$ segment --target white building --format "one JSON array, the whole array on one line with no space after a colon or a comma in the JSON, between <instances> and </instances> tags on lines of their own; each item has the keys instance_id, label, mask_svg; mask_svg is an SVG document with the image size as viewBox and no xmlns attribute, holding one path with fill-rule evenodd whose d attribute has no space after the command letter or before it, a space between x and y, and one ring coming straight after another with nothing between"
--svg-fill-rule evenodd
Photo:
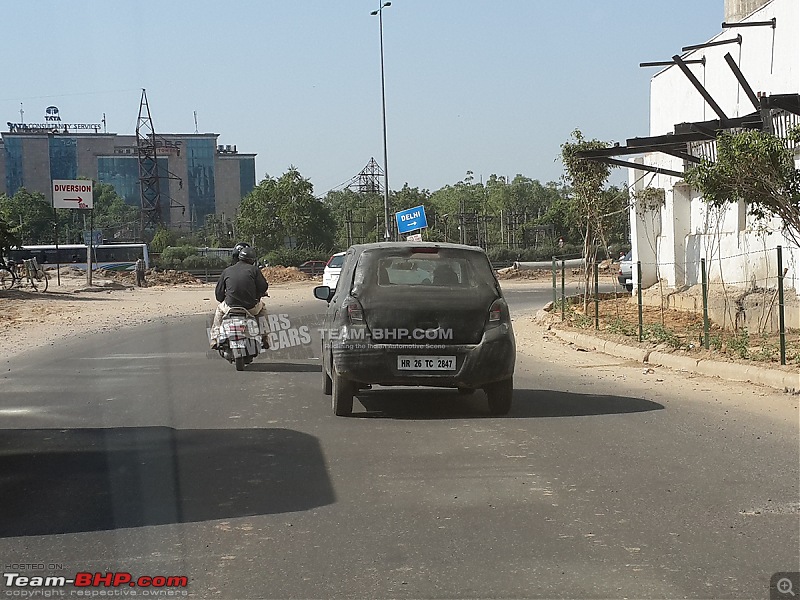
<instances>
[{"instance_id":1,"label":"white building","mask_svg":"<svg viewBox=\"0 0 800 600\"><path fill-rule=\"evenodd\" d=\"M634 196L646 187L663 189L663 205L649 208L633 202L630 211L633 258L642 262L642 287L649 287L661 278L668 288L681 289L701 283L700 261L705 258L709 282L746 288L775 288L777 280L776 246L782 246L784 267L789 268L783 284L800 296L800 250L781 233L781 222L758 223L748 215L744 201L720 211L708 207L695 191L683 181L682 174L702 157L714 157L714 132L738 127L761 128L768 121L777 135L785 134L787 127L800 122L800 4L797 0L726 0L726 21L720 33L706 42L684 40L683 54L672 58L672 64L654 75L651 82L650 137L630 139L625 146L594 153L597 158L619 165L626 155L642 167L629 169L629 184ZM800 149L796 149L795 160L800 167Z\"/></svg>"}]
</instances>

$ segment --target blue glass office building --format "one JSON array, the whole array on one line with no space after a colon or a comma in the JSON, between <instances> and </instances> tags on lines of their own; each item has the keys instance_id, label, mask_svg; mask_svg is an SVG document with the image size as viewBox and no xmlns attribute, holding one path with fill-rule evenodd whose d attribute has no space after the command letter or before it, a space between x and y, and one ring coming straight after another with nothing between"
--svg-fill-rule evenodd
<instances>
[{"instance_id":1,"label":"blue glass office building","mask_svg":"<svg viewBox=\"0 0 800 600\"><path fill-rule=\"evenodd\" d=\"M69 131L17 131L0 133L0 192L11 196L21 187L43 193L47 199L51 198L51 180L56 179L74 179L85 177L113 185L119 195L131 205L141 204L136 136L104 133L77 133ZM241 201L255 186L255 154L240 154L234 146L217 144L219 133L160 135L157 149L162 201L162 214L169 227L177 229L191 229L202 226L207 216L215 214L234 217Z\"/></svg>"}]
</instances>

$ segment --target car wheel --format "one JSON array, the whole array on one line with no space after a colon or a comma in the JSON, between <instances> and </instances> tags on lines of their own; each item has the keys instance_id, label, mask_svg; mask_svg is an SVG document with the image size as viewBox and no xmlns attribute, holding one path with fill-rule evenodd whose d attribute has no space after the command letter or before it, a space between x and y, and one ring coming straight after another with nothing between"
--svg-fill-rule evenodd
<instances>
[{"instance_id":1,"label":"car wheel","mask_svg":"<svg viewBox=\"0 0 800 600\"><path fill-rule=\"evenodd\" d=\"M506 415L510 410L512 402L513 390L513 377L505 380L498 382L492 384L485 389L488 399L489 411L491 415L496 416Z\"/></svg>"},{"instance_id":2,"label":"car wheel","mask_svg":"<svg viewBox=\"0 0 800 600\"><path fill-rule=\"evenodd\" d=\"M332 379L328 374L325 367L324 361L323 359L322 372L322 391L324 395L332 395Z\"/></svg>"},{"instance_id":3,"label":"car wheel","mask_svg":"<svg viewBox=\"0 0 800 600\"><path fill-rule=\"evenodd\" d=\"M461 395L470 395L474 394L475 390L476 389L470 388L459 387L457 392Z\"/></svg>"},{"instance_id":4,"label":"car wheel","mask_svg":"<svg viewBox=\"0 0 800 600\"><path fill-rule=\"evenodd\" d=\"M352 383L337 373L334 366L331 366L332 394L332 407L333 411L336 416L347 416L352 415L354 390Z\"/></svg>"}]
</instances>

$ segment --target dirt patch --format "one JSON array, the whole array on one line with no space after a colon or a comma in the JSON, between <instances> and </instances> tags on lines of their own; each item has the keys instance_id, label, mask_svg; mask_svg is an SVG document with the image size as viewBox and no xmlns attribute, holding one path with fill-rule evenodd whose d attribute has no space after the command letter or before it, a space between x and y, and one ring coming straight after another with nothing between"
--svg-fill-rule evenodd
<instances>
[{"instance_id":1,"label":"dirt patch","mask_svg":"<svg viewBox=\"0 0 800 600\"><path fill-rule=\"evenodd\" d=\"M309 275L302 272L296 267L271 266L260 269L269 283L280 283L304 281L308 281L313 278Z\"/></svg>"},{"instance_id":2,"label":"dirt patch","mask_svg":"<svg viewBox=\"0 0 800 600\"><path fill-rule=\"evenodd\" d=\"M168 285L198 284L204 282L188 272L171 270L161 271L150 270L146 272L145 287ZM311 280L313 278L294 267L273 266L260 269L269 283L285 283ZM126 271L112 271L98 270L96 274L98 278L108 279L129 285L135 285L135 273Z\"/></svg>"},{"instance_id":3,"label":"dirt patch","mask_svg":"<svg viewBox=\"0 0 800 600\"><path fill-rule=\"evenodd\" d=\"M528 269L530 270L514 269L512 266L507 269L502 269L496 273L499 280L529 280L552 279L552 271Z\"/></svg>"},{"instance_id":4,"label":"dirt patch","mask_svg":"<svg viewBox=\"0 0 800 600\"><path fill-rule=\"evenodd\" d=\"M148 270L145 274L145 283L144 287L149 287L167 285L200 284L202 281L188 272L182 271L170 270L162 271ZM126 271L115 271L97 270L96 276L103 279L108 279L131 286L135 285L136 277L134 272Z\"/></svg>"},{"instance_id":5,"label":"dirt patch","mask_svg":"<svg viewBox=\"0 0 800 600\"><path fill-rule=\"evenodd\" d=\"M564 329L571 328L580 329L604 339L647 348L657 348L661 351L695 355L710 354L717 359L748 363L780 363L779 337L777 333L754 334L744 329L737 331L724 331L719 324L711 322L709 328L709 350L704 348L703 315L694 312L648 306L643 306L642 313L643 342L638 342L639 326L638 307L635 299L627 294L621 294L616 297L609 297L598 302L599 329L595 331L595 309L594 300L590 298L586 312L580 298L573 298L564 308L564 322L561 321L561 307L558 303L547 318L552 327ZM788 330L785 337L786 357L787 365L800 366L800 330Z\"/></svg>"}]
</instances>

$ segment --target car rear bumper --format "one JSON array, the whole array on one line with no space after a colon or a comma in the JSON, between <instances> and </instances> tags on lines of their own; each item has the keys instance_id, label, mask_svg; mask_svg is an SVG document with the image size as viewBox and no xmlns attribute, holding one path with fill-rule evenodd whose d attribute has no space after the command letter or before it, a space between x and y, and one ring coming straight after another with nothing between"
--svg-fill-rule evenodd
<instances>
[{"instance_id":1,"label":"car rear bumper","mask_svg":"<svg viewBox=\"0 0 800 600\"><path fill-rule=\"evenodd\" d=\"M337 342L332 344L332 356L336 371L348 380L368 384L477 388L498 381L507 379L513 375L515 362L515 344L513 331L507 323L486 331L479 344L380 344L367 340ZM449 371L406 371L398 368L399 356L415 356L456 357L456 369Z\"/></svg>"}]
</instances>

